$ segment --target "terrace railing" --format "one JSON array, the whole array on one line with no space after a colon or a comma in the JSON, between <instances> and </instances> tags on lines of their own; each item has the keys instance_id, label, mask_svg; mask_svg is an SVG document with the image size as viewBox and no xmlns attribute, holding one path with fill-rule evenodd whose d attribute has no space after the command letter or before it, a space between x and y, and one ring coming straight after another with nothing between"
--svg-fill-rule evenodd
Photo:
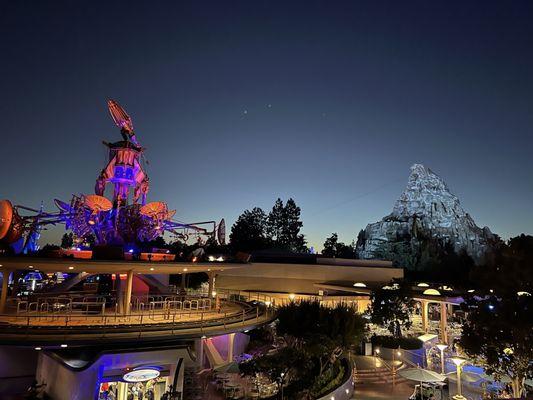
<instances>
[{"instance_id":1,"label":"terrace railing","mask_svg":"<svg viewBox=\"0 0 533 400\"><path fill-rule=\"evenodd\" d=\"M87 334L93 339L104 338L118 334L124 334L130 337L143 338L157 333L171 335L187 332L224 331L267 322L273 318L275 311L264 302L254 300L246 301L239 292L224 291L219 294L218 308L215 299L199 298L181 301L167 298L160 305L158 301L153 301L144 306L142 302L133 303L129 314L120 314L118 305L106 308L107 303L86 301L61 303L65 307L48 309L46 301L38 307L21 304L27 309L16 314L0 314L0 341L6 337L21 336L34 340L48 336L56 340L60 337L70 337Z\"/></svg>"}]
</instances>

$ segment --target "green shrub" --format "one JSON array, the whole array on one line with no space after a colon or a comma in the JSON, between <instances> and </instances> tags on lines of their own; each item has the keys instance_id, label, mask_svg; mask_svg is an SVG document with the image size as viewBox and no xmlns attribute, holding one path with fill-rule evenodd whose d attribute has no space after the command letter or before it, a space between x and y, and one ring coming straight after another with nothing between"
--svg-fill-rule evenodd
<instances>
[{"instance_id":1,"label":"green shrub","mask_svg":"<svg viewBox=\"0 0 533 400\"><path fill-rule=\"evenodd\" d=\"M342 384L342 381L345 374L345 367L338 361L323 374L316 379L310 391L313 398L317 398L325 394L332 391L336 388Z\"/></svg>"}]
</instances>

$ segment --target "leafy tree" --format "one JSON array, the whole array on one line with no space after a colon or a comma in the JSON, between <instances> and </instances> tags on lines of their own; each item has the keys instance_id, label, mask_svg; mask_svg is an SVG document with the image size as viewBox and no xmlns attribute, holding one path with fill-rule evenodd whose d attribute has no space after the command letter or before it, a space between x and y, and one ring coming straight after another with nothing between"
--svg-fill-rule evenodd
<instances>
[{"instance_id":1,"label":"leafy tree","mask_svg":"<svg viewBox=\"0 0 533 400\"><path fill-rule=\"evenodd\" d=\"M459 343L462 349L467 355L483 365L489 374L493 374L498 378L506 376L510 377L514 398L522 397L524 386L524 380L533 377L533 345L533 296L515 294L504 297L491 295L482 297L470 297L462 306L467 313L467 319L462 328L462 335Z\"/></svg>"},{"instance_id":2,"label":"leafy tree","mask_svg":"<svg viewBox=\"0 0 533 400\"><path fill-rule=\"evenodd\" d=\"M512 295L519 291L524 291L533 294L533 236L526 235L522 234L509 240L507 244L501 246L493 261L486 265L482 265L473 269L471 280L479 285L486 290L493 289L502 294Z\"/></svg>"},{"instance_id":3,"label":"leafy tree","mask_svg":"<svg viewBox=\"0 0 533 400\"><path fill-rule=\"evenodd\" d=\"M253 375L257 373L266 373L270 380L279 384L279 378L283 372L286 384L283 389L288 398L295 399L305 399L316 398L313 393L319 391L337 375L341 369L338 357L342 354L342 350L348 348L359 341L363 336L365 325L363 317L344 305L333 308L323 306L317 301L303 301L298 303L292 302L279 308L278 321L276 328L278 335L284 335L287 346L274 353L261 356L241 364L241 371L247 375Z\"/></svg>"},{"instance_id":4,"label":"leafy tree","mask_svg":"<svg viewBox=\"0 0 533 400\"><path fill-rule=\"evenodd\" d=\"M338 240L338 236L337 233L332 233L330 237L326 238L326 239L323 245L322 255L328 257L336 257L337 251Z\"/></svg>"},{"instance_id":5,"label":"leafy tree","mask_svg":"<svg viewBox=\"0 0 533 400\"><path fill-rule=\"evenodd\" d=\"M282 240L283 236L284 227L287 223L285 219L285 210L283 202L280 198L278 198L268 216L266 229L268 237L277 245L281 245Z\"/></svg>"},{"instance_id":6,"label":"leafy tree","mask_svg":"<svg viewBox=\"0 0 533 400\"><path fill-rule=\"evenodd\" d=\"M269 214L267 222L267 232L275 247L281 249L296 252L308 252L304 235L299 232L304 225L300 219L301 208L296 205L295 201L291 197L283 206L283 201L278 198Z\"/></svg>"},{"instance_id":7,"label":"leafy tree","mask_svg":"<svg viewBox=\"0 0 533 400\"><path fill-rule=\"evenodd\" d=\"M340 355L341 351L359 342L365 331L365 322L362 316L358 314L352 309L342 305L332 308L323 306L317 301L303 301L298 303L292 302L278 309L278 317L277 332L285 337L288 343L292 346L305 349L312 358L316 359L319 366L319 375Z\"/></svg>"},{"instance_id":8,"label":"leafy tree","mask_svg":"<svg viewBox=\"0 0 533 400\"><path fill-rule=\"evenodd\" d=\"M272 354L266 354L252 359L240 364L240 370L243 375L253 376L260 373L265 374L271 382L277 383L279 390L282 383L289 386L299 381L298 387L292 390L298 390L301 386L310 384L310 365L307 354L299 349L292 347L285 347Z\"/></svg>"},{"instance_id":9,"label":"leafy tree","mask_svg":"<svg viewBox=\"0 0 533 400\"><path fill-rule=\"evenodd\" d=\"M282 244L286 246L289 250L297 252L307 252L306 242L303 234L300 233L301 228L303 227L303 223L300 219L301 209L296 204L294 200L291 198L287 200L284 211L286 223L282 232L283 233L282 240Z\"/></svg>"},{"instance_id":10,"label":"leafy tree","mask_svg":"<svg viewBox=\"0 0 533 400\"><path fill-rule=\"evenodd\" d=\"M341 242L338 242L338 237L337 233L332 233L332 235L324 242L322 254L324 256L330 257L347 258L356 258L355 245L353 241L349 246Z\"/></svg>"},{"instance_id":11,"label":"leafy tree","mask_svg":"<svg viewBox=\"0 0 533 400\"><path fill-rule=\"evenodd\" d=\"M61 240L61 248L67 249L72 248L72 247L74 243L74 234L71 232L67 233L64 233Z\"/></svg>"},{"instance_id":12,"label":"leafy tree","mask_svg":"<svg viewBox=\"0 0 533 400\"><path fill-rule=\"evenodd\" d=\"M398 337L402 337L401 326L408 328L411 326L410 314L414 311L415 303L411 296L409 285L403 281L392 282L387 286L374 290L371 294L371 305L370 312L371 322L388 328L392 335Z\"/></svg>"},{"instance_id":13,"label":"leafy tree","mask_svg":"<svg viewBox=\"0 0 533 400\"><path fill-rule=\"evenodd\" d=\"M270 241L267 235L267 216L261 208L256 207L251 210L245 210L238 218L232 227L230 237L231 248L235 251L250 251L263 249L268 247Z\"/></svg>"},{"instance_id":14,"label":"leafy tree","mask_svg":"<svg viewBox=\"0 0 533 400\"><path fill-rule=\"evenodd\" d=\"M144 250L147 251L153 251L151 250L155 248L158 249L170 249L170 245L165 241L164 237L160 236L159 236L154 239L149 241L146 241L139 243L139 247Z\"/></svg>"},{"instance_id":15,"label":"leafy tree","mask_svg":"<svg viewBox=\"0 0 533 400\"><path fill-rule=\"evenodd\" d=\"M501 246L492 263L477 267L472 273L473 281L477 283L476 291L466 299L462 306L467 316L460 342L460 346L466 354L484 365L487 371L501 377L507 375L512 381L513 396L518 398L522 395L524 379L533 378L533 345L533 288L533 236L521 235L510 239L506 245Z\"/></svg>"}]
</instances>

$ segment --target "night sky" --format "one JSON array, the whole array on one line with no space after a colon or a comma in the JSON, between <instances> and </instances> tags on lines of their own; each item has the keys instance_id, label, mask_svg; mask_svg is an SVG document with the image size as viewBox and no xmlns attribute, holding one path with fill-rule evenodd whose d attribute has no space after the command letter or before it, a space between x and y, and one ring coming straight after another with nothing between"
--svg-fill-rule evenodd
<instances>
[{"instance_id":1,"label":"night sky","mask_svg":"<svg viewBox=\"0 0 533 400\"><path fill-rule=\"evenodd\" d=\"M4 1L0 3L0 179L0 196L22 205L54 209L53 198L69 200L73 193L93 193L96 176L105 165L106 151L101 140L120 140L120 134L107 113L107 98L116 99L132 117L139 141L146 147L151 188L149 200L165 200L183 221L225 218L229 226L244 209L259 206L269 210L277 197L293 197L301 207L304 229L310 244L319 247L331 232L338 232L342 241L350 242L365 225L386 215L405 186L411 164L421 162L442 176L477 222L506 238L523 232L533 234L533 1L279 1L179 2L37 1ZM62 229L46 233L41 244L59 239Z\"/></svg>"}]
</instances>

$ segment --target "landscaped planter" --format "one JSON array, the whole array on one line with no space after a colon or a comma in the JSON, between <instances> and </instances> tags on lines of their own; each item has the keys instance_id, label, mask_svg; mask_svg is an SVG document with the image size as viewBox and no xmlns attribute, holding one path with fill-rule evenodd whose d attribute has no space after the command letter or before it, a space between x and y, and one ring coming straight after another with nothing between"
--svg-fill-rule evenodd
<instances>
[{"instance_id":1,"label":"landscaped planter","mask_svg":"<svg viewBox=\"0 0 533 400\"><path fill-rule=\"evenodd\" d=\"M406 366L414 366L418 365L422 367L425 365L424 356L425 358L425 352L422 346L420 349L408 350L401 349L396 348L394 349L383 347L379 347L379 356L383 359L389 361L395 360L398 361L402 361L408 365ZM400 356L396 355L399 350L401 354ZM377 345L374 349L374 353L377 348Z\"/></svg>"},{"instance_id":2,"label":"landscaped planter","mask_svg":"<svg viewBox=\"0 0 533 400\"><path fill-rule=\"evenodd\" d=\"M330 392L317 399L318 400L347 400L351 399L353 392L354 388L354 384L352 371L352 367L350 363L347 359L342 359L341 361L345 371L341 384L337 388Z\"/></svg>"},{"instance_id":3,"label":"landscaped planter","mask_svg":"<svg viewBox=\"0 0 533 400\"><path fill-rule=\"evenodd\" d=\"M371 340L373 344L373 354L378 354L377 350L379 349L379 356L383 359L388 361L397 360L402 361L408 365L406 366L413 366L420 365L422 368L425 364L425 351L423 346L423 342L416 338L408 338L404 337L400 338L396 338L391 336L374 336ZM400 351L400 355L398 357L398 351Z\"/></svg>"}]
</instances>

